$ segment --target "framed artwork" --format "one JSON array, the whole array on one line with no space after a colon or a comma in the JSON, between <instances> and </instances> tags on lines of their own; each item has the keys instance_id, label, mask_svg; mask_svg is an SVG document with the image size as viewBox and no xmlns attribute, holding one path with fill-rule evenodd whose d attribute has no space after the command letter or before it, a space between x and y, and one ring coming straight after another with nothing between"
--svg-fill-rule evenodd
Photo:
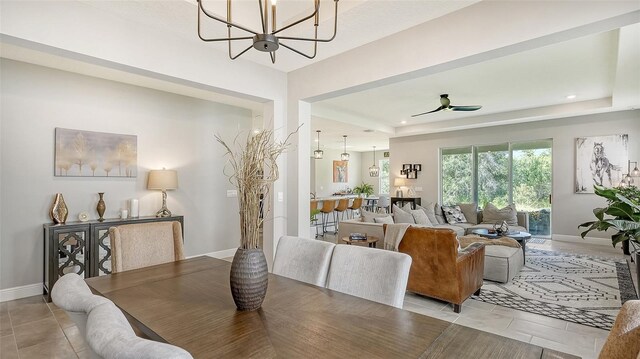
<instances>
[{"instance_id":1,"label":"framed artwork","mask_svg":"<svg viewBox=\"0 0 640 359\"><path fill-rule=\"evenodd\" d=\"M333 182L336 183L344 183L348 182L348 161L344 161L334 160L333 163Z\"/></svg>"},{"instance_id":2,"label":"framed artwork","mask_svg":"<svg viewBox=\"0 0 640 359\"><path fill-rule=\"evenodd\" d=\"M622 134L618 135L585 137L580 137L576 139L576 168L575 193L594 193L593 186L598 185L606 187L616 187L622 180L627 165L628 157L628 134Z\"/></svg>"},{"instance_id":3,"label":"framed artwork","mask_svg":"<svg viewBox=\"0 0 640 359\"><path fill-rule=\"evenodd\" d=\"M412 164L403 164L402 166L402 170L411 170L412 168Z\"/></svg>"},{"instance_id":4,"label":"framed artwork","mask_svg":"<svg viewBox=\"0 0 640 359\"><path fill-rule=\"evenodd\" d=\"M390 156L390 152L389 151L385 151L384 153L383 151L383 156L384 158L388 158Z\"/></svg>"},{"instance_id":5,"label":"framed artwork","mask_svg":"<svg viewBox=\"0 0 640 359\"><path fill-rule=\"evenodd\" d=\"M413 170L416 171L421 171L421 164L414 164L413 166Z\"/></svg>"},{"instance_id":6,"label":"framed artwork","mask_svg":"<svg viewBox=\"0 0 640 359\"><path fill-rule=\"evenodd\" d=\"M55 133L55 143L54 176L61 177L128 177L133 178L137 177L137 136L56 128Z\"/></svg>"},{"instance_id":7,"label":"framed artwork","mask_svg":"<svg viewBox=\"0 0 640 359\"><path fill-rule=\"evenodd\" d=\"M412 170L407 172L406 177L408 179L417 179L417 172L416 170Z\"/></svg>"}]
</instances>

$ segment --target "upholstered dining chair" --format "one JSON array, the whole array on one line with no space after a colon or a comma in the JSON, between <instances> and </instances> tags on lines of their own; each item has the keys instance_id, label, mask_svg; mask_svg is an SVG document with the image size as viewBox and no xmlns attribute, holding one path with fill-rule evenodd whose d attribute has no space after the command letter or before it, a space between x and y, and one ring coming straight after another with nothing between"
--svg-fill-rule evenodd
<instances>
[{"instance_id":1,"label":"upholstered dining chair","mask_svg":"<svg viewBox=\"0 0 640 359\"><path fill-rule=\"evenodd\" d=\"M174 221L172 222L161 222L145 223L125 225L109 228L109 234L111 242L112 260L112 272L115 273L180 260L184 259L182 232L180 222Z\"/></svg>"},{"instance_id":2,"label":"upholstered dining chair","mask_svg":"<svg viewBox=\"0 0 640 359\"><path fill-rule=\"evenodd\" d=\"M279 275L318 286L325 287L330 262L335 244L327 242L296 237L288 236L282 236L278 243L273 264L273 273Z\"/></svg>"},{"instance_id":3,"label":"upholstered dining chair","mask_svg":"<svg viewBox=\"0 0 640 359\"><path fill-rule=\"evenodd\" d=\"M402 308L410 269L412 260L410 256L402 253L358 246L346 245L335 245L328 274L326 288L395 307Z\"/></svg>"},{"instance_id":4,"label":"upholstered dining chair","mask_svg":"<svg viewBox=\"0 0 640 359\"><path fill-rule=\"evenodd\" d=\"M362 197L358 197L354 199L352 204L348 207L349 213L349 218L354 218L355 214L355 211L360 210L362 206L363 200L363 198Z\"/></svg>"},{"instance_id":5,"label":"upholstered dining chair","mask_svg":"<svg viewBox=\"0 0 640 359\"><path fill-rule=\"evenodd\" d=\"M137 337L124 315L111 301L94 307L89 313L87 321L87 342L89 346L100 358L111 359L192 359L191 355L183 349L169 344L158 342Z\"/></svg>"},{"instance_id":6,"label":"upholstered dining chair","mask_svg":"<svg viewBox=\"0 0 640 359\"><path fill-rule=\"evenodd\" d=\"M378 200L377 203L376 207L380 209L384 209L386 213L389 213L390 211L390 197L386 195L380 195Z\"/></svg>"},{"instance_id":7,"label":"upholstered dining chair","mask_svg":"<svg viewBox=\"0 0 640 359\"><path fill-rule=\"evenodd\" d=\"M105 303L110 303L108 299L93 294L81 276L75 273L68 273L58 279L52 289L51 296L53 303L58 307L65 311L68 316L76 325L83 338L86 340L86 329L88 314L93 308ZM89 348L89 353L91 358L100 358Z\"/></svg>"}]
</instances>

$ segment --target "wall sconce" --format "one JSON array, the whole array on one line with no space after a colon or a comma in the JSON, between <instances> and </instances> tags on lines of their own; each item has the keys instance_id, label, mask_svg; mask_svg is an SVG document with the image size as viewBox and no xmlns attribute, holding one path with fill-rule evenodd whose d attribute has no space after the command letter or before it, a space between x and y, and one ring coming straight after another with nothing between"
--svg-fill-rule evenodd
<instances>
[{"instance_id":1,"label":"wall sconce","mask_svg":"<svg viewBox=\"0 0 640 359\"><path fill-rule=\"evenodd\" d=\"M629 159L628 164L628 170L626 175L623 175L623 178L619 185L619 187L626 187L631 186L635 183L632 177L636 177L640 176L640 170L638 167L638 162L636 161L630 161ZM635 166L633 170L631 170L631 166L632 162Z\"/></svg>"},{"instance_id":2,"label":"wall sconce","mask_svg":"<svg viewBox=\"0 0 640 359\"><path fill-rule=\"evenodd\" d=\"M401 175L405 175L407 179L417 179L418 175L418 172L421 172L421 164L403 164L402 169L400 172Z\"/></svg>"}]
</instances>

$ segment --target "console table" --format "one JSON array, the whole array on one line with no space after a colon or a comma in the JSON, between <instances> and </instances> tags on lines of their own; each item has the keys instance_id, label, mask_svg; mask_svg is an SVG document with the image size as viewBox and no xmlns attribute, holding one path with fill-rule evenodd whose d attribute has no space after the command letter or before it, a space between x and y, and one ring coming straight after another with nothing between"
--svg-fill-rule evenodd
<instances>
[{"instance_id":1,"label":"console table","mask_svg":"<svg viewBox=\"0 0 640 359\"><path fill-rule=\"evenodd\" d=\"M124 219L106 219L102 221L94 220L83 222L77 221L60 224L47 223L43 225L44 230L43 235L45 249L44 254L43 289L48 301L51 301L50 290L61 275L73 272L88 278L102 275L111 274L111 252L108 231L110 227L128 224L168 221L180 221L184 233L183 216L172 216L170 217L143 217Z\"/></svg>"},{"instance_id":2,"label":"console table","mask_svg":"<svg viewBox=\"0 0 640 359\"><path fill-rule=\"evenodd\" d=\"M401 206L405 203L411 203L412 207L412 209L416 210L416 205L421 205L421 198L419 197L391 197L390 200L390 206L392 211L392 209L394 204L398 203L399 201Z\"/></svg>"}]
</instances>

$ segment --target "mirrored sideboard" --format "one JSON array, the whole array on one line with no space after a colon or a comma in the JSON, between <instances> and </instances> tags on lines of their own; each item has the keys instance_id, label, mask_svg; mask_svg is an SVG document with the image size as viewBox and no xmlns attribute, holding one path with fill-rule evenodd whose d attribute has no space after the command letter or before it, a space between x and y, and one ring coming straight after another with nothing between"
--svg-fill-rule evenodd
<instances>
[{"instance_id":1,"label":"mirrored sideboard","mask_svg":"<svg viewBox=\"0 0 640 359\"><path fill-rule=\"evenodd\" d=\"M43 288L47 301L51 301L50 290L60 276L69 273L76 273L86 278L111 274L111 248L108 230L111 227L128 224L168 221L177 221L181 223L184 239L184 221L183 216L172 216L170 217L143 217L123 219L105 219L104 221L92 220L84 222L77 221L64 224L47 223L43 225L44 253Z\"/></svg>"}]
</instances>

